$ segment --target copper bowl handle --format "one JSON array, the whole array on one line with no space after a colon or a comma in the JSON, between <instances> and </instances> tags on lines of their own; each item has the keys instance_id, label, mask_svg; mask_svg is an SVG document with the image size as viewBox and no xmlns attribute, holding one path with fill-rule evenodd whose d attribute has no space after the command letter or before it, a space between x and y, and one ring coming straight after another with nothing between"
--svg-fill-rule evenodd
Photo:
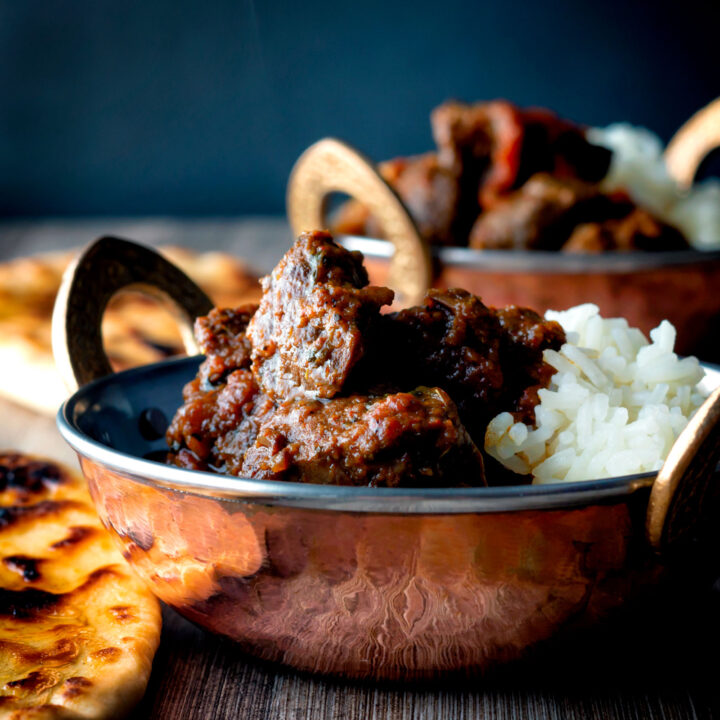
<instances>
[{"instance_id":1,"label":"copper bowl handle","mask_svg":"<svg viewBox=\"0 0 720 720\"><path fill-rule=\"evenodd\" d=\"M365 205L381 225L387 239L393 243L395 252L389 268L388 283L398 294L400 305L415 305L421 302L432 282L432 270L430 250L400 198L382 177L374 163L350 146L336 139L327 138L317 142L304 152L297 161L290 175L287 194L287 214L294 233L326 227L325 215L328 196L333 192L345 192Z\"/></svg>"},{"instance_id":2,"label":"copper bowl handle","mask_svg":"<svg viewBox=\"0 0 720 720\"><path fill-rule=\"evenodd\" d=\"M184 347L190 356L199 352L193 333L193 322L196 317L207 314L214 306L206 294L184 273L152 249L132 242L112 237L103 237L94 242L82 251L66 271L54 306L52 328L52 343L55 362L69 391L113 372L102 343L101 322L106 306L114 294L123 289L140 291L162 302L175 315L181 331Z\"/></svg>"},{"instance_id":3,"label":"copper bowl handle","mask_svg":"<svg viewBox=\"0 0 720 720\"><path fill-rule=\"evenodd\" d=\"M694 114L675 134L668 144L664 154L666 165L671 176L684 188L689 188L692 184L698 169L705 157L713 150L720 146L720 97Z\"/></svg>"},{"instance_id":4,"label":"copper bowl handle","mask_svg":"<svg viewBox=\"0 0 720 720\"><path fill-rule=\"evenodd\" d=\"M686 546L699 528L710 519L710 506L717 493L718 476L715 471L720 457L720 387L714 391L697 411L673 445L652 487L646 519L646 534L649 542L655 551L664 555L668 555Z\"/></svg>"}]
</instances>

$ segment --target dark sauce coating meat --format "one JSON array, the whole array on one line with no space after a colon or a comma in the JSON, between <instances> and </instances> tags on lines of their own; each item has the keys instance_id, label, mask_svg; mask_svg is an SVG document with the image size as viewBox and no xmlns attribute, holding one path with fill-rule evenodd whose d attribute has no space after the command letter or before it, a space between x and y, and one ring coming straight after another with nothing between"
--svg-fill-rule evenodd
<instances>
[{"instance_id":1,"label":"dark sauce coating meat","mask_svg":"<svg viewBox=\"0 0 720 720\"><path fill-rule=\"evenodd\" d=\"M184 404L177 412L167 432L166 438L171 450L169 460L178 465L200 470L215 469L232 472L246 450L254 441L260 421L274 409L273 403L260 390L250 370L250 344L245 334L246 327L258 306L246 305L235 309L214 309L205 317L198 318L195 324L195 336L206 358L200 366L197 377L183 388Z\"/></svg>"},{"instance_id":2,"label":"dark sauce coating meat","mask_svg":"<svg viewBox=\"0 0 720 720\"><path fill-rule=\"evenodd\" d=\"M167 433L167 441L171 448L170 461L178 465L201 470L212 469L233 474L238 474L244 453L255 440L259 427L274 411L274 403L260 391L250 370L240 369L232 372L222 384L209 390L203 389L200 376L186 385L183 393L184 403L175 415Z\"/></svg>"},{"instance_id":3,"label":"dark sauce coating meat","mask_svg":"<svg viewBox=\"0 0 720 720\"><path fill-rule=\"evenodd\" d=\"M200 369L200 379L204 388L209 389L225 378L231 371L250 367L251 359L251 346L245 335L248 324L258 306L250 304L233 309L214 308L208 315L197 319L194 328L195 337L202 352L207 356Z\"/></svg>"},{"instance_id":4,"label":"dark sauce coating meat","mask_svg":"<svg viewBox=\"0 0 720 720\"><path fill-rule=\"evenodd\" d=\"M689 249L688 242L678 230L662 222L643 209L633 208L624 217L585 222L576 227L561 249L565 252L588 253L598 253L608 251L628 251L639 250L660 252Z\"/></svg>"},{"instance_id":5,"label":"dark sauce coating meat","mask_svg":"<svg viewBox=\"0 0 720 720\"><path fill-rule=\"evenodd\" d=\"M544 349L559 349L565 341L564 332L558 323L546 320L530 309L511 307L499 310L486 307L479 298L464 290L454 289L446 291L430 290L422 306L410 308L385 316L381 328L381 337L374 351L352 379L356 387L374 388L391 378L397 384L441 386L457 404L462 421L477 444L482 447L487 421L503 410L529 412L530 397L522 400L527 390L538 385L546 386L553 370L541 360Z\"/></svg>"},{"instance_id":6,"label":"dark sauce coating meat","mask_svg":"<svg viewBox=\"0 0 720 720\"><path fill-rule=\"evenodd\" d=\"M381 171L398 193L416 222L419 232L433 244L442 245L450 245L457 230L455 226L458 217L459 185L457 176L450 170L440 165L437 153L430 152L410 159L398 158L383 164Z\"/></svg>"},{"instance_id":7,"label":"dark sauce coating meat","mask_svg":"<svg viewBox=\"0 0 720 720\"><path fill-rule=\"evenodd\" d=\"M449 477L458 485L485 485L482 457L460 421L455 406L445 392L437 388L420 388L412 392L402 392L379 397L354 396L329 400L291 399L280 405L272 417L261 429L254 444L246 454L241 474L249 477L340 485L366 485L376 487L429 487L446 485Z\"/></svg>"},{"instance_id":8,"label":"dark sauce coating meat","mask_svg":"<svg viewBox=\"0 0 720 720\"><path fill-rule=\"evenodd\" d=\"M600 182L607 173L610 165L612 153L606 148L592 144L587 140L584 128L559 117L554 113L544 108L531 108L519 111L523 128L523 140L519 166L514 187L519 187L533 175L539 172L547 173L562 179L577 179L592 183Z\"/></svg>"},{"instance_id":9,"label":"dark sauce coating meat","mask_svg":"<svg viewBox=\"0 0 720 720\"><path fill-rule=\"evenodd\" d=\"M393 292L387 288L369 287L367 274L362 264L362 254L348 251L336 245L329 233L317 231L302 234L269 276L262 279L263 295L259 308L249 324L247 335L252 345L252 370L262 390L277 402L299 393L328 399L339 392L350 370L362 356L364 331L383 306L392 302Z\"/></svg>"},{"instance_id":10,"label":"dark sauce coating meat","mask_svg":"<svg viewBox=\"0 0 720 720\"><path fill-rule=\"evenodd\" d=\"M547 387L554 372L553 368L543 361L543 352L547 349L558 350L566 341L566 336L561 326L556 322L546 320L532 309L513 306L493 310L502 329L501 342L501 356L505 367L511 369L507 376L503 396L498 405L497 411L507 410L515 414L516 420L531 424L535 422L535 407L539 401L537 393L540 389Z\"/></svg>"},{"instance_id":11,"label":"dark sauce coating meat","mask_svg":"<svg viewBox=\"0 0 720 720\"><path fill-rule=\"evenodd\" d=\"M469 246L478 249L506 249L561 250L567 252L629 251L634 250L663 251L687 248L687 242L678 231L653 217L646 211L636 208L627 196L621 193L610 195L600 192L598 186L584 181L570 178L563 179L544 173L539 173L530 178L520 189L498 201L492 211L480 215L470 233Z\"/></svg>"},{"instance_id":12,"label":"dark sauce coating meat","mask_svg":"<svg viewBox=\"0 0 720 720\"><path fill-rule=\"evenodd\" d=\"M504 377L500 353L500 328L496 317L477 297L463 290L436 291L431 289L426 298L424 305L403 310L388 317L386 329L388 340L398 349L392 353L397 366L395 371L400 379L408 375L407 382L442 386L456 402L464 422L477 442L482 445L482 438L474 431L476 426L487 421L483 418L502 393ZM478 416L478 409L483 417Z\"/></svg>"},{"instance_id":13,"label":"dark sauce coating meat","mask_svg":"<svg viewBox=\"0 0 720 720\"><path fill-rule=\"evenodd\" d=\"M492 309L464 290L430 291L424 305L381 316L379 306L393 296L387 289L369 287L360 257L336 246L325 232L302 235L265 284L265 294L257 312L251 305L234 310L214 310L196 323L196 335L206 355L196 378L183 389L184 402L168 428L169 461L184 467L251 477L323 483L399 487L423 487L485 484L481 448L488 420L505 409L532 420L538 388L546 385L553 370L541 360L544 349L559 348L565 339L561 327L524 308Z\"/></svg>"},{"instance_id":14,"label":"dark sauce coating meat","mask_svg":"<svg viewBox=\"0 0 720 720\"><path fill-rule=\"evenodd\" d=\"M523 134L523 129L519 109L508 103L499 101L472 105L451 101L434 109L431 115L431 124L441 163L455 172L463 189L462 210L476 215L482 205L489 199L514 187L520 162Z\"/></svg>"},{"instance_id":15,"label":"dark sauce coating meat","mask_svg":"<svg viewBox=\"0 0 720 720\"><path fill-rule=\"evenodd\" d=\"M455 169L462 185L475 195L477 207L487 210L492 208L497 200L512 190L519 187L532 175L538 172L547 172L562 178L575 178L597 182L607 173L611 156L608 150L588 143L582 128L559 118L549 111L538 109L523 110L505 101L498 101L470 104L451 101L436 108L431 115L433 135L438 146L442 164Z\"/></svg>"},{"instance_id":16,"label":"dark sauce coating meat","mask_svg":"<svg viewBox=\"0 0 720 720\"><path fill-rule=\"evenodd\" d=\"M584 219L602 214L603 208L596 207L603 204L596 186L577 180L562 180L544 173L533 176L520 189L498 201L492 211L480 214L470 233L469 246L478 249L559 249L566 242L579 218Z\"/></svg>"}]
</instances>

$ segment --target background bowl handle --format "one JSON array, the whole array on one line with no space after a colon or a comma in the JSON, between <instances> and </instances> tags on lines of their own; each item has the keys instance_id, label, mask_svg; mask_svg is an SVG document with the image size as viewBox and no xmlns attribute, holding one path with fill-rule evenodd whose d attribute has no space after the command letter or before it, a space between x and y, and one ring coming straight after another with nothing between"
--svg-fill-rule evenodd
<instances>
[{"instance_id":1,"label":"background bowl handle","mask_svg":"<svg viewBox=\"0 0 720 720\"><path fill-rule=\"evenodd\" d=\"M374 163L350 146L336 139L326 138L309 147L298 159L290 175L287 194L287 214L294 233L325 228L327 201L331 192L344 192L365 205L382 227L386 238L393 243L395 250L389 269L388 283L398 294L399 305L415 305L421 302L432 282L432 268L429 248L401 200L379 173Z\"/></svg>"},{"instance_id":2,"label":"background bowl handle","mask_svg":"<svg viewBox=\"0 0 720 720\"><path fill-rule=\"evenodd\" d=\"M55 362L69 391L113 372L102 343L101 322L106 306L113 295L123 289L140 291L161 301L177 318L186 352L191 356L199 352L193 333L193 319L209 312L214 305L204 292L178 268L150 248L114 237L103 237L88 246L66 270L56 301L53 314L52 341Z\"/></svg>"},{"instance_id":3,"label":"background bowl handle","mask_svg":"<svg viewBox=\"0 0 720 720\"><path fill-rule=\"evenodd\" d=\"M684 188L689 188L692 184L701 163L710 152L720 146L720 97L694 114L675 134L668 144L664 154L666 165L671 176Z\"/></svg>"},{"instance_id":4,"label":"background bowl handle","mask_svg":"<svg viewBox=\"0 0 720 720\"><path fill-rule=\"evenodd\" d=\"M665 462L652 487L646 519L646 534L651 545L657 552L667 555L681 550L694 538L697 531L702 529L704 523L712 522L714 513L709 511L714 508L719 490L718 475L715 471L720 457L720 388L718 388L708 398L691 419L672 447Z\"/></svg>"}]
</instances>

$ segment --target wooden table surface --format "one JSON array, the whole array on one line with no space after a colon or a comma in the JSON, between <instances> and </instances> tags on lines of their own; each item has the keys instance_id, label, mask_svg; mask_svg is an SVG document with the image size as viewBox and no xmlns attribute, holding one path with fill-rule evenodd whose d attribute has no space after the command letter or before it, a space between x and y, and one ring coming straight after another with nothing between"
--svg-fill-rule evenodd
<instances>
[{"instance_id":1,"label":"wooden table surface","mask_svg":"<svg viewBox=\"0 0 720 720\"><path fill-rule=\"evenodd\" d=\"M162 638L146 697L130 717L139 719L188 720L213 718L338 720L483 719L572 720L576 718L694 720L720 718L720 661L720 583L713 583L712 575L687 569L672 595L659 595L634 613L540 653L522 664L508 667L484 677L446 680L409 687L354 683L303 675L244 656L231 642L209 635L165 607ZM154 221L27 223L0 224L0 257L80 245L105 232L152 242L229 249L267 271L288 244L290 235L281 221L200 222ZM52 420L0 399L0 447L39 453L75 464L75 459L56 431Z\"/></svg>"}]
</instances>

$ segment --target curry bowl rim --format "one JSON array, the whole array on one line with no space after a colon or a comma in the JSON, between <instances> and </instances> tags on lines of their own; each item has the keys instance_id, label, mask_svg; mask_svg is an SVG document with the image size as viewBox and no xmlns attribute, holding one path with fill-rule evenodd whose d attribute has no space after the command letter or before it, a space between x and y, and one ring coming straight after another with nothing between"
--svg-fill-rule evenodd
<instances>
[{"instance_id":1,"label":"curry bowl rim","mask_svg":"<svg viewBox=\"0 0 720 720\"><path fill-rule=\"evenodd\" d=\"M720 250L707 250L693 249L676 251L648 252L608 252L595 254L564 253L559 251L525 250L480 250L462 246L431 246L431 256L442 265L483 271L506 272L528 272L542 274L622 274L672 268L685 269L694 265L703 265L709 262L720 262ZM339 234L336 239L347 249L360 251L365 256L372 259L390 259L394 252L392 243L384 239L353 235Z\"/></svg>"}]
</instances>

